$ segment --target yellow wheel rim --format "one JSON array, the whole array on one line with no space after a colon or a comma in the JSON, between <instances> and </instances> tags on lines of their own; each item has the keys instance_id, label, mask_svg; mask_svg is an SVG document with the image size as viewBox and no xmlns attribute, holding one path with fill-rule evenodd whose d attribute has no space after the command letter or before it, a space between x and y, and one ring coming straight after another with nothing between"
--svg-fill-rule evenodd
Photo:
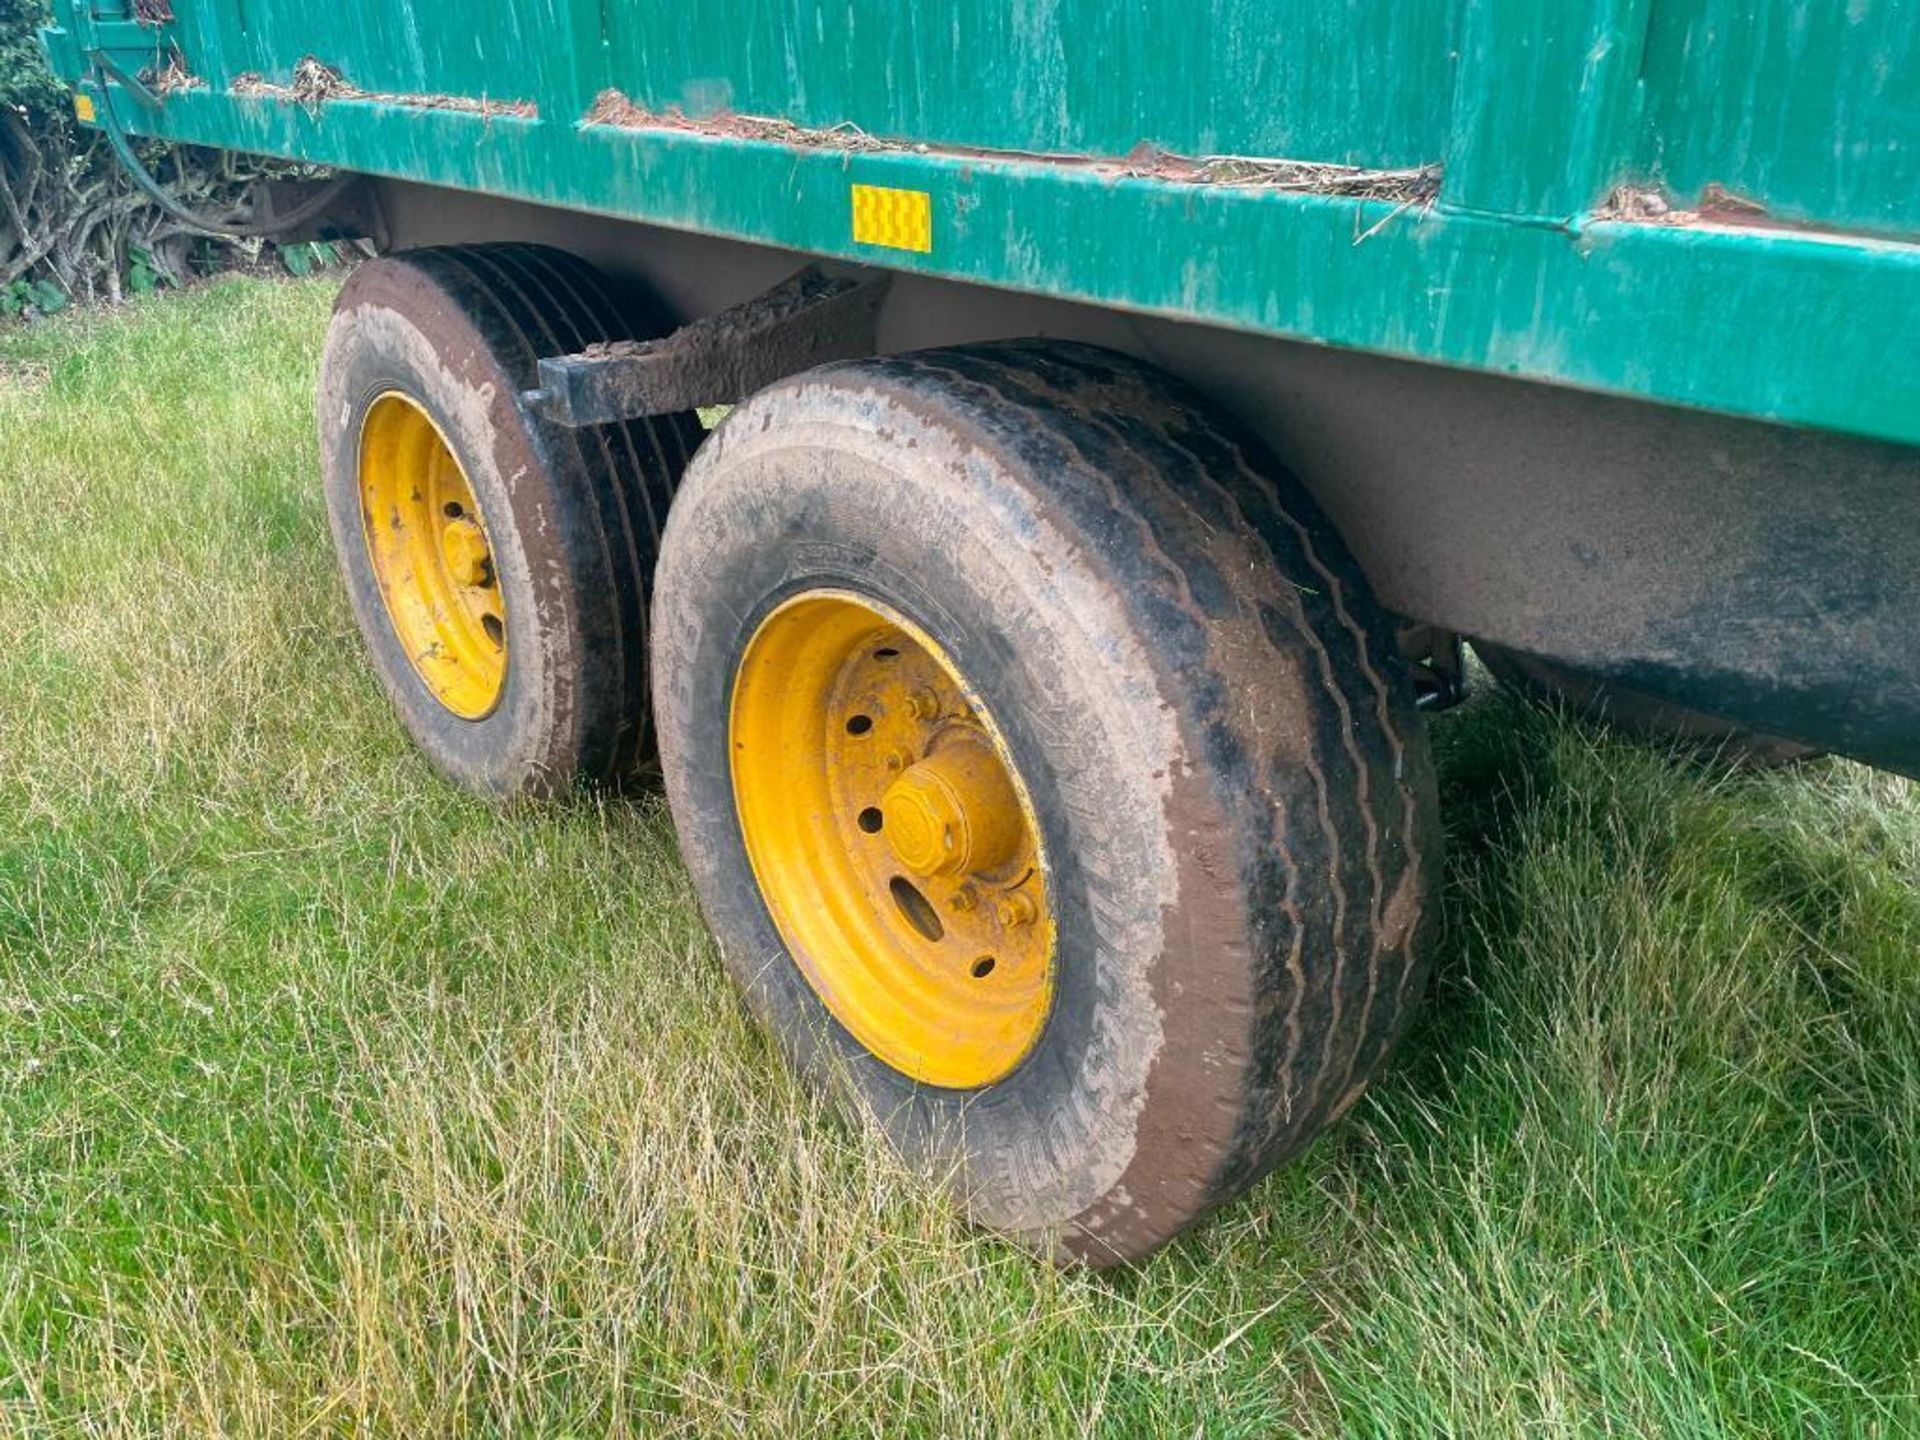
<instances>
[{"instance_id":1,"label":"yellow wheel rim","mask_svg":"<svg viewBox=\"0 0 1920 1440\"><path fill-rule=\"evenodd\" d=\"M775 610L754 633L736 675L729 723L736 808L755 878L789 950L828 1010L874 1055L921 1083L970 1090L1003 1079L1031 1051L1045 1024L1052 1002L1055 926L1048 900L1045 861L1032 805L994 722L939 647L913 623L868 599L823 590L794 598Z\"/></svg>"},{"instance_id":2,"label":"yellow wheel rim","mask_svg":"<svg viewBox=\"0 0 1920 1440\"><path fill-rule=\"evenodd\" d=\"M359 472L365 535L376 582L397 637L422 681L447 709L465 719L482 719L497 707L507 673L506 615L485 523L469 482L437 425L415 401L397 391L376 398L362 425Z\"/></svg>"}]
</instances>

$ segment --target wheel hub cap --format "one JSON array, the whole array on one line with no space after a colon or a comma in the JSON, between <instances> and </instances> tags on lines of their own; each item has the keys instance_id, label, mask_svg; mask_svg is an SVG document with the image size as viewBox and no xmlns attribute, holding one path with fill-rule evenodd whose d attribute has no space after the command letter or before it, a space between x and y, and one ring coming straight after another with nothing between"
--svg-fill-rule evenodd
<instances>
[{"instance_id":1,"label":"wheel hub cap","mask_svg":"<svg viewBox=\"0 0 1920 1440\"><path fill-rule=\"evenodd\" d=\"M498 584L490 541L470 483L435 422L413 399L391 391L370 405L361 432L359 475L365 536L374 578L397 639L418 677L447 710L464 719L482 719L496 708L504 689L508 665L505 603Z\"/></svg>"},{"instance_id":2,"label":"wheel hub cap","mask_svg":"<svg viewBox=\"0 0 1920 1440\"><path fill-rule=\"evenodd\" d=\"M475 520L464 517L448 523L442 534L442 551L448 572L456 584L466 587L483 587L491 574L491 556L486 534Z\"/></svg>"},{"instance_id":3,"label":"wheel hub cap","mask_svg":"<svg viewBox=\"0 0 1920 1440\"><path fill-rule=\"evenodd\" d=\"M844 592L814 592L789 601L766 618L749 642L735 677L730 723L733 782L741 833L762 897L795 963L826 1007L867 1050L917 1081L953 1088L977 1088L1006 1077L1032 1049L1051 1011L1055 939L1040 832L1032 804L991 716L932 637L887 607Z\"/></svg>"},{"instance_id":4,"label":"wheel hub cap","mask_svg":"<svg viewBox=\"0 0 1920 1440\"><path fill-rule=\"evenodd\" d=\"M970 733L953 736L934 753L905 772L886 792L881 805L887 842L902 864L920 876L950 876L1002 868L1021 844L1023 820L1019 798L1006 770L983 735Z\"/></svg>"}]
</instances>

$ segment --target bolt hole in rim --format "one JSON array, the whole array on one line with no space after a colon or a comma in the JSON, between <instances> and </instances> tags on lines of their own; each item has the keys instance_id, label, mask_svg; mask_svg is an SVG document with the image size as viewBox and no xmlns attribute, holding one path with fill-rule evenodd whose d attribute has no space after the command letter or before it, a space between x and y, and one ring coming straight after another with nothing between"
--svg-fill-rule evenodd
<instances>
[{"instance_id":1,"label":"bolt hole in rim","mask_svg":"<svg viewBox=\"0 0 1920 1440\"><path fill-rule=\"evenodd\" d=\"M1052 1011L1055 934L1041 834L1030 799L993 720L939 646L913 623L878 601L838 590L806 592L778 606L751 636L736 672L729 721L734 793L743 842L768 911L800 970L830 1012L869 1052L920 1083L971 1090L1005 1079L1034 1048Z\"/></svg>"},{"instance_id":2,"label":"bolt hole in rim","mask_svg":"<svg viewBox=\"0 0 1920 1440\"><path fill-rule=\"evenodd\" d=\"M446 709L465 720L483 719L497 707L505 686L508 658L505 600L497 580L490 541L470 483L437 424L416 401L396 390L378 396L368 408L361 430L358 465L364 536L376 586L395 634L417 677Z\"/></svg>"},{"instance_id":3,"label":"bolt hole in rim","mask_svg":"<svg viewBox=\"0 0 1920 1440\"><path fill-rule=\"evenodd\" d=\"M894 876L888 882L889 892L906 920L924 939L937 944L944 939L945 929L937 911L919 888L903 876Z\"/></svg>"}]
</instances>

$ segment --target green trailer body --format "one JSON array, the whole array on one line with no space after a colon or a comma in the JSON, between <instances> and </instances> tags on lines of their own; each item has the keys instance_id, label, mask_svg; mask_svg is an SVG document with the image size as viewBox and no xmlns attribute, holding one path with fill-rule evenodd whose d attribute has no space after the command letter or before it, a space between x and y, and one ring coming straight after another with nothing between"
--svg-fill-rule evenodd
<instances>
[{"instance_id":1,"label":"green trailer body","mask_svg":"<svg viewBox=\"0 0 1920 1440\"><path fill-rule=\"evenodd\" d=\"M1920 19L1903 0L1351 0L1138 0L957 0L935 7L874 0L704 0L661 8L626 0L513 0L478 9L441 0L56 0L45 44L84 116L126 132L303 161L377 177L391 243L538 235L641 273L691 320L789 272L797 253L893 273L892 349L978 335L1058 333L1132 350L1191 379L1237 410L1305 477L1396 612L1781 734L1920 774L1920 682L1908 654L1920 624L1920 188Z\"/></svg>"},{"instance_id":2,"label":"green trailer body","mask_svg":"<svg viewBox=\"0 0 1920 1440\"><path fill-rule=\"evenodd\" d=\"M1333 7L1305 0L900 4L750 0L657 7L614 0L515 0L478 9L446 0L358 0L312 7L261 0L173 0L167 24L139 24L133 1L61 0L49 45L60 70L141 134L287 157L1185 319L1911 443L1920 436L1920 145L1920 25L1898 0L1575 0L1370 0ZM852 195L862 184L927 197L926 248L858 237ZM89 76L162 72L177 52L179 66L159 104L89 86ZM352 97L301 103L293 72L307 58L338 74Z\"/></svg>"}]
</instances>

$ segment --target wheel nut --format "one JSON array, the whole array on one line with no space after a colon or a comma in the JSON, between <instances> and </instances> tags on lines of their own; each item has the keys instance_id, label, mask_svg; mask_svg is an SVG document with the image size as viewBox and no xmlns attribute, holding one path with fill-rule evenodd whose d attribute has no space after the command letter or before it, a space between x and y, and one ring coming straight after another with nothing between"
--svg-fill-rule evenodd
<instances>
[{"instance_id":1,"label":"wheel nut","mask_svg":"<svg viewBox=\"0 0 1920 1440\"><path fill-rule=\"evenodd\" d=\"M885 766L888 771L898 773L908 768L913 762L912 756L906 751L897 749L888 752L884 759Z\"/></svg>"},{"instance_id":2,"label":"wheel nut","mask_svg":"<svg viewBox=\"0 0 1920 1440\"><path fill-rule=\"evenodd\" d=\"M940 698L930 687L922 687L908 697L907 708L910 715L917 719L930 720L938 718L942 709Z\"/></svg>"},{"instance_id":3,"label":"wheel nut","mask_svg":"<svg viewBox=\"0 0 1920 1440\"><path fill-rule=\"evenodd\" d=\"M1032 923L1037 917L1037 909L1031 898L1023 893L1016 893L1000 900L996 908L996 916L1002 925L1010 928Z\"/></svg>"},{"instance_id":4,"label":"wheel nut","mask_svg":"<svg viewBox=\"0 0 1920 1440\"><path fill-rule=\"evenodd\" d=\"M954 892L949 901L950 908L957 912L967 912L972 910L978 905L978 894L971 885L963 885Z\"/></svg>"}]
</instances>

